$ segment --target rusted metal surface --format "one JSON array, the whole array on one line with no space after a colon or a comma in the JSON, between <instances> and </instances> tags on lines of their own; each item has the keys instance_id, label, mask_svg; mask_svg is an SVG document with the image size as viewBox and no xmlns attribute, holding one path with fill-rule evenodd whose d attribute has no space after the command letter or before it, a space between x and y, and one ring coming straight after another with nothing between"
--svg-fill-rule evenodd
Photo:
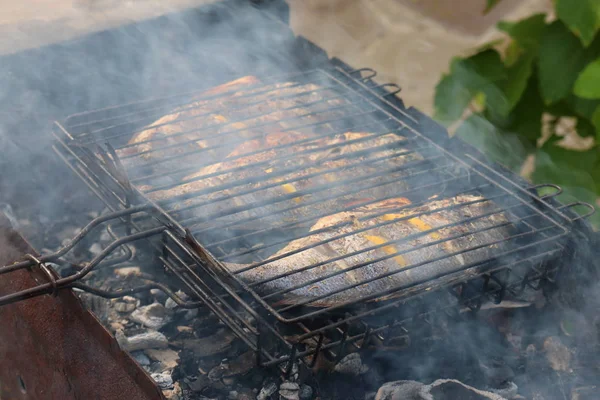
<instances>
[{"instance_id":1,"label":"rusted metal surface","mask_svg":"<svg viewBox=\"0 0 600 400\"><path fill-rule=\"evenodd\" d=\"M0 399L61 399L164 399L162 393L143 369L138 366L128 354L119 349L116 341L91 313L86 310L71 290L60 290L56 296L46 295L9 305L0 308L0 359L2 363L0 370ZM34 254L33 248L12 228L6 217L0 213L0 265L5 265L24 258L25 254ZM48 279L38 267L2 275L0 282L0 295L33 286L40 282L44 282Z\"/></svg>"}]
</instances>

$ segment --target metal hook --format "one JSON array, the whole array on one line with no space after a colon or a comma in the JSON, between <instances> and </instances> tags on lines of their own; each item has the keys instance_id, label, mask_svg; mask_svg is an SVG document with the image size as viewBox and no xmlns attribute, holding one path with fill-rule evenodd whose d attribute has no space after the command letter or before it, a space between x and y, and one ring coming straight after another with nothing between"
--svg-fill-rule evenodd
<instances>
[{"instance_id":1,"label":"metal hook","mask_svg":"<svg viewBox=\"0 0 600 400\"><path fill-rule=\"evenodd\" d=\"M383 97L389 97L395 95L401 91L402 90L400 86L394 83L387 83L378 85L372 87L372 89L383 89L388 90L384 88L391 87L396 89L383 95Z\"/></svg>"},{"instance_id":2,"label":"metal hook","mask_svg":"<svg viewBox=\"0 0 600 400\"><path fill-rule=\"evenodd\" d=\"M595 213L596 211L595 207L589 203L585 202L577 201L557 208L560 209L572 208L577 206L581 206L589 208L591 210L587 213L571 219L572 223L578 220L585 219L589 217Z\"/></svg>"},{"instance_id":3,"label":"metal hook","mask_svg":"<svg viewBox=\"0 0 600 400\"><path fill-rule=\"evenodd\" d=\"M48 279L52 286L52 296L56 296L58 292L58 286L55 278L52 272L47 265L43 263L36 257L31 254L26 254L25 257L26 258L34 262L44 273Z\"/></svg>"},{"instance_id":4,"label":"metal hook","mask_svg":"<svg viewBox=\"0 0 600 400\"><path fill-rule=\"evenodd\" d=\"M530 187L529 190L536 190L543 188L552 188L556 190L556 192L545 195L540 197L540 199L545 199L554 197L559 195L563 193L563 189L559 186L555 184L551 184L545 183L547 184L541 184L535 185Z\"/></svg>"},{"instance_id":5,"label":"metal hook","mask_svg":"<svg viewBox=\"0 0 600 400\"><path fill-rule=\"evenodd\" d=\"M368 68L362 68L353 70L347 73L350 75L353 75L358 74L359 77L357 79L363 82L373 78L377 75L377 73L374 69L370 68L366 67ZM368 75L364 77L362 76L362 72L369 72L369 75Z\"/></svg>"}]
</instances>

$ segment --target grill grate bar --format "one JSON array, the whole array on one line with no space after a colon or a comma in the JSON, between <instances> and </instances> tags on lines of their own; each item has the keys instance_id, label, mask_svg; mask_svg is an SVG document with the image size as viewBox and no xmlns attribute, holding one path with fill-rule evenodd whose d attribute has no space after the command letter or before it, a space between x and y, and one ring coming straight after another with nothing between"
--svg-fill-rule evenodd
<instances>
[{"instance_id":1,"label":"grill grate bar","mask_svg":"<svg viewBox=\"0 0 600 400\"><path fill-rule=\"evenodd\" d=\"M370 165L395 158L414 154L415 150L407 150L403 152L397 153L392 156L387 155L361 161L353 164L325 169L317 172L301 175L243 191L237 192L234 194L224 196L218 199L210 199L203 203L212 203L260 191L290 183L321 176L332 173ZM298 167L294 167L282 169L274 173L269 173L248 178L237 180L224 184L192 191L179 195L170 196L167 200L159 201L160 204L166 205L183 200L200 197L200 196L236 188L255 183L268 182L291 173L298 171ZM354 156L360 156L365 155L363 150L332 158L331 161L335 161L349 159ZM305 194L312 194L310 190L305 190ZM388 172L397 172L394 167ZM367 150L370 154L373 149ZM253 168L248 165L248 169ZM183 209L177 209L178 212ZM229 173L225 171L222 173ZM215 176L221 175L220 173Z\"/></svg>"},{"instance_id":2,"label":"grill grate bar","mask_svg":"<svg viewBox=\"0 0 600 400\"><path fill-rule=\"evenodd\" d=\"M338 117L322 121L304 124L277 130L280 132L285 132L319 126L342 121L347 122L348 116L343 117ZM143 167L155 166L159 164L163 164L170 161L176 160L180 160L190 155L197 155L202 149L201 149L184 152L175 155L163 157L160 159L144 163ZM351 118L365 117L377 111L373 110L372 111L360 112L352 115ZM245 128L237 129L220 133L219 136L223 136L224 134L237 133L249 130ZM259 125L255 125L250 129L255 129L261 127L267 126L270 124L266 123ZM141 167L135 168L135 167L131 170L134 172ZM169 136L172 138L177 134L175 134ZM325 112L329 114L329 111Z\"/></svg>"},{"instance_id":3,"label":"grill grate bar","mask_svg":"<svg viewBox=\"0 0 600 400\"><path fill-rule=\"evenodd\" d=\"M228 123L242 123L253 120L258 118L277 113L281 111L287 111L304 108L301 106L292 106L294 107L283 108L274 110L267 113L259 113L243 118L228 121ZM209 131L220 126L227 125L224 123L220 123L218 124L214 124L206 125L201 128L181 131L169 136L172 137L177 137L193 133ZM82 143L85 145L96 143L100 140L107 140L118 139L124 136L129 136L133 133L130 131L126 131L117 134L106 136ZM308 116L312 116L310 112L292 117L280 118L277 119L277 123L281 122L285 122ZM201 116L217 115L217 113L213 111L203 115L190 117L178 118L176 122L183 122L203 117ZM137 133L171 124L174 122L165 122L140 129ZM350 103L345 103L347 104L332 107L327 109L328 112L334 111L339 109L343 109L349 106L356 106L356 104ZM253 128L274 124L272 122L254 125ZM328 101L328 99L316 101L316 105ZM341 95L337 97L342 97Z\"/></svg>"},{"instance_id":4,"label":"grill grate bar","mask_svg":"<svg viewBox=\"0 0 600 400\"><path fill-rule=\"evenodd\" d=\"M375 199L363 201L354 202L349 206L335 210L331 210L302 219L296 221L292 223L284 225L265 228L260 230L254 231L250 233L234 236L230 238L215 242L205 241L205 247L210 248L225 244L231 241L236 241L248 236L280 231L284 228L290 228L303 225L303 224L312 223L322 218L335 214L349 211L383 201L400 197L404 194L407 194L429 188L438 187L442 183L446 184L452 181L458 181L457 177L443 181L441 181L415 188L410 191L401 192ZM267 214L271 216L282 213L282 211L278 211L275 213ZM322 198L314 201L323 204ZM423 204L427 202L415 203L418 204ZM478 188L480 189L485 186L479 186ZM303 205L299 207L304 207L307 205ZM337 199L338 196L332 197ZM414 202L412 206L416 206ZM362 192L364 189L360 189Z\"/></svg>"},{"instance_id":5,"label":"grill grate bar","mask_svg":"<svg viewBox=\"0 0 600 400\"><path fill-rule=\"evenodd\" d=\"M116 106L112 106L96 110L72 114L64 120L66 127L70 129L107 122L112 120L132 116L159 108L160 107L149 106L149 108L142 108L144 104L160 102L162 104L167 104L163 107L177 107L174 103L167 102L172 99L188 98L195 96L200 95L207 91L206 89L198 89L189 92L132 102ZM292 80L296 77L304 77L320 73L319 69L295 74L287 74L280 76L272 76L268 78L262 78L259 83L243 87L243 91L249 91L268 86L272 84L280 82L281 78ZM73 124L68 122L74 119L79 118L84 118L94 114L110 113L112 115L131 107L135 107L137 111L133 112L128 112L111 117L105 118L98 118L94 120ZM240 92L239 88L235 87L233 89L225 92L198 97L194 100L184 101L184 105L198 101L219 99L224 96L235 94ZM251 97L252 93L238 97L240 98ZM291 86L299 86L303 84L300 82ZM90 135L89 131L80 136Z\"/></svg>"},{"instance_id":6,"label":"grill grate bar","mask_svg":"<svg viewBox=\"0 0 600 400\"><path fill-rule=\"evenodd\" d=\"M432 210L424 211L387 221L381 222L373 226L361 228L351 232L340 234L330 238L322 240L311 245L303 247L255 264L240 270L236 271L236 274L261 266L273 261L288 257L314 247L321 245L359 233L393 224L398 222L436 213L447 210L451 210L471 205L490 201L496 198L502 197L507 195L497 195L499 196L483 198L462 203L439 208ZM365 216L356 219L359 221L364 221L388 214L393 214L415 207L411 204L391 208ZM354 221L346 221L324 228L314 230L305 235L301 235L293 238L292 240L296 240L305 237L322 233L335 229L351 225ZM287 237L284 241L275 242L262 246L258 246L252 249L227 255L221 259L225 260L247 254L290 241ZM462 222L458 222L454 224L459 224ZM420 203L425 204L426 202Z\"/></svg>"},{"instance_id":7,"label":"grill grate bar","mask_svg":"<svg viewBox=\"0 0 600 400\"><path fill-rule=\"evenodd\" d=\"M363 333L348 325L417 298L452 286L458 301L475 310L481 302L456 288L467 280L469 289L496 299L523 289L542 287L541 280L554 278L546 262L564 250L571 221L553 202L481 163L480 159L458 151L442 137L420 133L424 129L435 131L421 117L382 94L385 88L340 67L297 74L298 82L274 78L272 87L267 84L238 88L206 99L176 97L163 106L152 102L117 110L117 114L91 114L72 120L70 129L90 131L75 138L66 131L65 149L60 148L75 169L105 200L128 208L131 203L126 188L111 176L111 163L75 146L109 141L118 150L132 183L148 182L150 187L133 189L137 200L148 201L157 215L167 214L177 229L166 230L161 260L189 291L201 299L259 355L261 365L273 365L328 350L342 357L346 346L380 335L390 323L369 318ZM404 236L395 233L392 238L318 258L302 260L302 252L327 243L426 215L438 216L442 221L412 225ZM191 125L175 125L172 135L150 137L138 143L122 144L127 135L169 125L160 121L142 128L138 125L177 103L182 116L173 123L190 121ZM358 275L358 281L338 277L408 253L407 264ZM357 219L373 226L352 227L351 221L335 220L325 229L319 219L355 209ZM310 240L283 249L269 257L266 250L303 238ZM278 322L299 333L293 343L282 335ZM297 254L293 267L280 269L277 261ZM305 292L311 285L340 280L315 292ZM133 215L129 224L143 226L143 215ZM205 123L215 115L223 115L223 124ZM343 260L345 268L318 268ZM394 198L386 209L369 206ZM311 337L314 347L306 349L301 342ZM407 272L428 265L424 270L410 276ZM251 260L240 264L235 258L242 255ZM467 192L479 197L453 198ZM261 265L271 272L261 276ZM149 143L165 144L150 149ZM438 261L451 260L438 268ZM397 278L403 272L410 280ZM425 206L438 201L432 210ZM318 222L312 233L307 230Z\"/></svg>"},{"instance_id":8,"label":"grill grate bar","mask_svg":"<svg viewBox=\"0 0 600 400\"><path fill-rule=\"evenodd\" d=\"M299 140L292 143L288 143L270 147L270 150L279 150L288 148L293 145L300 145L309 143L321 139L330 138L334 138L346 132L347 128L340 130L336 130L324 134L312 136L305 139ZM130 181L134 183L152 179L160 178L172 175L196 170L200 167L210 166L212 163L200 164L189 167L174 169L166 173L165 172L133 178ZM256 150L254 151L235 156L227 157L227 161L233 161L245 157L247 157L262 153L265 150ZM383 124L386 120L381 121L373 121L362 124L357 124L355 128L363 129L376 124ZM212 147L211 149L220 148L220 144L219 144ZM261 138L261 136L250 137L250 139ZM401 127L399 131L403 131ZM201 150L196 153L199 154Z\"/></svg>"},{"instance_id":9,"label":"grill grate bar","mask_svg":"<svg viewBox=\"0 0 600 400\"><path fill-rule=\"evenodd\" d=\"M307 300L296 302L293 304L274 311L281 313L288 311L322 299L353 288L400 273L423 266L427 264L465 253L468 250L460 250L446 255L422 262L406 267L399 271L392 271L373 278L370 278L343 288L333 290L323 295L313 297ZM545 243L552 243L558 236L532 241L531 243L496 254L495 257L497 259L532 248ZM373 294L362 297L361 301L367 301L386 296L405 288L402 286L396 286ZM491 263L492 259L487 259L467 264L461 271L475 267ZM473 247L470 251L502 243L507 240L501 239L489 243ZM354 301L348 301L343 303L332 306L328 308L328 312L348 306L354 303ZM323 310L306 313L302 319L307 319L312 318L323 313ZM533 232L524 232L519 234L511 235L510 240L520 238L531 234ZM434 278L438 279L448 274L447 273L439 274ZM553 229L553 226L539 229L542 231Z\"/></svg>"},{"instance_id":10,"label":"grill grate bar","mask_svg":"<svg viewBox=\"0 0 600 400\"><path fill-rule=\"evenodd\" d=\"M258 220L268 216L277 215L293 210L336 199L342 197L353 195L363 191L393 184L397 184L405 179L403 176L390 181L380 182L376 182L367 186L358 188L354 188L341 193L328 196L321 198L310 200L282 209L278 210L274 213L270 213L258 216L253 216L226 223L220 225L222 229ZM362 203L357 203L353 206L348 208L348 211L360 205L366 205L395 197L407 196L414 195L424 190L443 187L443 188L452 182L458 182L458 178L454 177L453 178L444 180L436 181L430 184L415 187L409 190L399 192L395 194L380 199L376 199ZM413 174L412 177L433 172L448 172L444 170L444 165L432 170L426 170ZM198 229L193 232L199 234L215 229L211 226L203 229ZM193 226L195 218L182 221L189 226ZM328 213L321 215L323 216L330 215L329 211Z\"/></svg>"},{"instance_id":11,"label":"grill grate bar","mask_svg":"<svg viewBox=\"0 0 600 400\"><path fill-rule=\"evenodd\" d=\"M345 93L314 101L310 103L305 103L300 106L299 105L278 108L272 112L266 113L259 113L240 119L229 120L223 123L206 126L206 129L194 130L191 133L199 132L220 126L244 122L258 118L264 117L271 114L292 110L299 108L306 108L315 105L323 104L335 99L345 98L343 97L349 93ZM186 135L182 132L165 137L154 138L121 146L120 149L125 149L159 141L164 141L170 138ZM215 115L215 111L209 111L205 113L186 118L178 118L176 122L182 122L209 116ZM201 137L186 141L173 145L161 146L160 150L176 147L192 143L204 137ZM172 124L172 122L165 122L165 123L150 125L138 131L138 133L149 130ZM123 157L123 159L150 153L159 150L150 150L136 153L130 156ZM289 95L284 97L300 97L307 94L312 94L312 92L305 92L307 93ZM246 106L242 106L234 108L228 108L228 111L238 108L242 109ZM260 100L253 103L260 104L265 100ZM186 110L177 110L180 112ZM283 96L277 99L284 98Z\"/></svg>"},{"instance_id":12,"label":"grill grate bar","mask_svg":"<svg viewBox=\"0 0 600 400\"><path fill-rule=\"evenodd\" d=\"M301 284L295 285L263 296L264 299L275 297L330 278L339 275L353 271L375 263L383 261L412 252L420 250L456 239L471 236L491 230L511 225L511 221L502 223L483 228L476 229L467 233L459 234L420 245L412 247L409 249L393 252L381 257L372 259L367 262L354 265L349 267ZM410 235L402 239L396 240L391 240L383 244L369 247L350 253L329 259L320 263L316 263L288 273L279 275L250 285L251 287L288 276L334 262L358 254L366 253L383 247L408 241L433 233L441 229L456 226L456 222L436 228ZM491 246L496 243L487 243L473 247L465 247L458 253L451 255L439 257L438 259L424 261L419 265L424 265L460 254ZM503 211L492 212L469 218L462 223L472 222L484 218L503 212ZM395 272L400 273L417 267L409 265ZM503 238L501 241L510 241L518 236L512 236L507 238ZM538 233L535 230L530 232L524 232L522 235ZM528 218L535 216L531 214Z\"/></svg>"},{"instance_id":13,"label":"grill grate bar","mask_svg":"<svg viewBox=\"0 0 600 400\"><path fill-rule=\"evenodd\" d=\"M176 183L164 185L155 186L144 193L151 193L156 191L168 189L188 183L199 181L217 176L264 166L268 166L273 165L275 161L284 160L293 160L301 156L322 152L321 151L343 147L339 144L333 144L331 145L297 152L292 155L284 155L277 157L269 158L268 160L256 162L225 170L206 174L196 177L188 179L183 179ZM382 150L391 150L398 147L398 144L405 143L409 143L416 140L406 139L393 144L386 144L333 157L326 158L321 161L336 161L356 157L364 156L372 154ZM367 142L380 137L393 134L389 131L383 131L366 137L345 142L342 146L347 146ZM296 166L294 167L278 170L278 174L269 174L268 177L282 176L291 173L299 171L300 167ZM227 162L241 158L248 157L247 153L235 157L227 158ZM411 154L416 152L420 149L417 148L409 151L404 151L403 155ZM255 153L258 154L272 150L271 148L267 148ZM262 179L267 180L266 175L257 179ZM297 144L292 143L286 146L289 147ZM214 165L209 163L207 166ZM423 146L424 149L429 146Z\"/></svg>"},{"instance_id":14,"label":"grill grate bar","mask_svg":"<svg viewBox=\"0 0 600 400\"><path fill-rule=\"evenodd\" d=\"M286 194L276 198L265 201L258 201L247 205L232 207L223 211L214 213L209 217L198 217L187 221L189 222L204 222L208 220L212 220L244 211L252 210L252 209L291 200L305 196L310 195L329 190L336 187L364 181L373 178L381 176L386 173L394 173L403 171L413 167L428 164L431 160L404 164L401 166L380 171L375 173L348 179L330 184L326 184L318 185L309 190L299 190L290 194ZM194 205L176 209L178 213L184 211L197 207Z\"/></svg>"}]
</instances>

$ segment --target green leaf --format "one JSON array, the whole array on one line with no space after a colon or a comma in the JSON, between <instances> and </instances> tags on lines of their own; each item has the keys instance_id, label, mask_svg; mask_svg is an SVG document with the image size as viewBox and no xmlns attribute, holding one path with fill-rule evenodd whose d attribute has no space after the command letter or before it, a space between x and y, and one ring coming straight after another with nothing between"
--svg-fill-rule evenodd
<instances>
[{"instance_id":1,"label":"green leaf","mask_svg":"<svg viewBox=\"0 0 600 400\"><path fill-rule=\"evenodd\" d=\"M541 136L542 126L542 117L545 109L543 101L541 97L536 76L532 76L529 80L521 98L512 111L510 115L511 122L504 130L517 134L530 142L531 146L535 146L538 138Z\"/></svg>"},{"instance_id":2,"label":"green leaf","mask_svg":"<svg viewBox=\"0 0 600 400\"><path fill-rule=\"evenodd\" d=\"M499 2L501 0L486 0L486 7L484 10L484 14L486 14L490 12Z\"/></svg>"},{"instance_id":3,"label":"green leaf","mask_svg":"<svg viewBox=\"0 0 600 400\"><path fill-rule=\"evenodd\" d=\"M589 46L592 42L596 34L600 28L600 1L596 0L556 0L555 8L558 18L562 20L577 37L579 37L584 46Z\"/></svg>"},{"instance_id":4,"label":"green leaf","mask_svg":"<svg viewBox=\"0 0 600 400\"><path fill-rule=\"evenodd\" d=\"M592 123L595 127L596 131L596 140L599 144L600 142L600 106L598 106L593 114L591 119Z\"/></svg>"},{"instance_id":5,"label":"green leaf","mask_svg":"<svg viewBox=\"0 0 600 400\"><path fill-rule=\"evenodd\" d=\"M490 82L497 82L507 78L506 71L500 55L495 49L487 49L473 55L454 64L454 72L464 74L465 82L472 87L480 87Z\"/></svg>"},{"instance_id":6,"label":"green leaf","mask_svg":"<svg viewBox=\"0 0 600 400\"><path fill-rule=\"evenodd\" d=\"M590 172L594 170L598 163L598 153L596 149L585 151L578 151L565 149L554 144L550 144L537 151L536 156L535 169L531 177L535 183L555 183L562 187L565 192L575 198L584 201L595 202L598 187L594 178Z\"/></svg>"},{"instance_id":7,"label":"green leaf","mask_svg":"<svg viewBox=\"0 0 600 400\"><path fill-rule=\"evenodd\" d=\"M534 58L532 54L525 54L510 67L507 71L507 78L506 82L502 87L509 105L509 109L512 109L517 103L525 90L528 81L533 71L533 60Z\"/></svg>"},{"instance_id":8,"label":"green leaf","mask_svg":"<svg viewBox=\"0 0 600 400\"><path fill-rule=\"evenodd\" d=\"M493 108L504 114L509 111L508 102L505 95L497 83L507 79L507 73L498 52L491 48L465 59L455 59L452 64L450 74L443 77L436 88L436 93L434 102L436 111L436 119L441 122L447 124L459 119L468 105L475 95L483 93L487 107Z\"/></svg>"},{"instance_id":9,"label":"green leaf","mask_svg":"<svg viewBox=\"0 0 600 400\"><path fill-rule=\"evenodd\" d=\"M570 95L566 100L567 104L571 107L575 115L583 117L589 120L591 120L594 113L598 106L600 106L600 100L595 100L583 99L574 95Z\"/></svg>"},{"instance_id":10,"label":"green leaf","mask_svg":"<svg viewBox=\"0 0 600 400\"><path fill-rule=\"evenodd\" d=\"M498 23L498 29L507 33L521 49L523 49L529 52L536 52L545 29L545 22L546 14L536 14L519 22L510 22L502 21Z\"/></svg>"},{"instance_id":11,"label":"green leaf","mask_svg":"<svg viewBox=\"0 0 600 400\"><path fill-rule=\"evenodd\" d=\"M596 129L593 123L588 120L589 119L581 118L577 118L576 130L579 136L583 137L594 136L596 135Z\"/></svg>"},{"instance_id":12,"label":"green leaf","mask_svg":"<svg viewBox=\"0 0 600 400\"><path fill-rule=\"evenodd\" d=\"M588 56L584 48L578 38L573 35L560 21L556 21L550 25L546 29L541 40L539 51L539 60L538 65L540 86L543 97L546 104L554 103L568 96L580 72L586 65Z\"/></svg>"},{"instance_id":13,"label":"green leaf","mask_svg":"<svg viewBox=\"0 0 600 400\"><path fill-rule=\"evenodd\" d=\"M457 137L477 148L491 159L499 163L516 172L519 171L527 155L533 149L528 143L524 143L518 135L512 134L506 134L496 127L481 114L473 114L463 122L456 132Z\"/></svg>"},{"instance_id":14,"label":"green leaf","mask_svg":"<svg viewBox=\"0 0 600 400\"><path fill-rule=\"evenodd\" d=\"M583 151L570 150L551 144L537 151L536 156L535 170L532 175L532 179L537 183L549 182L557 184L565 189L567 188L584 193L579 196L575 196L583 200L589 200L595 198L596 188L596 184L592 176L588 171L591 171L597 162L597 150Z\"/></svg>"},{"instance_id":15,"label":"green leaf","mask_svg":"<svg viewBox=\"0 0 600 400\"><path fill-rule=\"evenodd\" d=\"M444 124L449 124L461 118L464 111L468 106L473 96L472 92L464 85L456 75L449 74L443 77L436 87L434 103L436 112L435 119Z\"/></svg>"},{"instance_id":16,"label":"green leaf","mask_svg":"<svg viewBox=\"0 0 600 400\"><path fill-rule=\"evenodd\" d=\"M598 59L586 66L580 74L575 83L574 89L574 93L578 96L585 99L596 99L600 98L600 59Z\"/></svg>"},{"instance_id":17,"label":"green leaf","mask_svg":"<svg viewBox=\"0 0 600 400\"><path fill-rule=\"evenodd\" d=\"M515 134L519 136L523 142L527 142L530 146L535 147L537 140L541 135L542 125L542 116L546 108L539 92L537 76L533 75L528 80L521 97L508 115L504 116L499 116L490 110L486 109L483 114L489 121L506 134Z\"/></svg>"},{"instance_id":18,"label":"green leaf","mask_svg":"<svg viewBox=\"0 0 600 400\"><path fill-rule=\"evenodd\" d=\"M486 107L501 116L507 115L510 110L510 103L500 85L507 79L507 72L499 53L491 48L487 50L476 54L454 65L454 73L463 84L474 94L481 92L485 95L486 103Z\"/></svg>"}]
</instances>

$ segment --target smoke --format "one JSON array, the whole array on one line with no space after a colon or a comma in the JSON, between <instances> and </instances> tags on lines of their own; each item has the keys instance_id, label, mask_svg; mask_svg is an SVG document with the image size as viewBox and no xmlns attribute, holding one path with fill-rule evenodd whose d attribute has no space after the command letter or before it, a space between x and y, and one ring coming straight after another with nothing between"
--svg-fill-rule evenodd
<instances>
[{"instance_id":1,"label":"smoke","mask_svg":"<svg viewBox=\"0 0 600 400\"><path fill-rule=\"evenodd\" d=\"M0 203L11 205L11 221L37 216L30 228L33 235L39 220L52 221L65 216L75 216L100 206L91 202L89 191L56 156L52 150L51 122L75 113L155 97L208 88L244 75L271 76L317 65L323 58L298 58L300 47L289 30L281 28L280 21L259 16L245 0L223 2L110 29L60 43L1 56L0 73ZM446 339L435 341L427 354L409 353L403 356L386 354L394 371L418 380L431 380L443 377L454 377L491 384L499 380L512 378L510 373L502 371L478 377L461 376L471 370L493 368L488 365L480 368L481 359L502 358L509 348L504 338L497 338L492 331L468 321L444 332ZM594 300L578 308L585 317L597 304L597 286L585 290ZM580 254L575 262L592 264L592 254ZM432 376L440 371L440 356L444 356L442 369L447 376ZM42 237L32 243L39 248L44 247L46 240ZM500 152L511 148L505 144L501 146L493 142ZM585 280L585 276L573 281L574 288ZM459 342L455 352L448 351ZM386 378L397 376L390 372ZM462 363L471 367L462 369Z\"/></svg>"},{"instance_id":2,"label":"smoke","mask_svg":"<svg viewBox=\"0 0 600 400\"><path fill-rule=\"evenodd\" d=\"M150 98L207 88L247 74L263 75L294 70L292 57L273 48L291 49L292 32L272 28L282 22L260 16L247 1L227 1L178 12L174 12L144 21L127 24L57 43L2 55L0 65L0 165L0 202L11 204L19 218L27 218L30 212L42 214L51 220L76 210L68 209L74 204L85 203L82 196L87 190L52 152L52 123L74 113ZM87 3L78 3L76 8L57 18L58 23L48 24L41 31L50 40L67 37L80 29L74 21L88 16L88 27L103 26L97 19L115 20L110 3L101 3L91 12ZM12 32L15 46L46 42L45 38L35 34L36 30L26 26L22 32ZM131 5L138 17L167 11L165 6L144 2ZM2 46L7 51L8 39ZM79 195L79 200L68 201Z\"/></svg>"}]
</instances>

